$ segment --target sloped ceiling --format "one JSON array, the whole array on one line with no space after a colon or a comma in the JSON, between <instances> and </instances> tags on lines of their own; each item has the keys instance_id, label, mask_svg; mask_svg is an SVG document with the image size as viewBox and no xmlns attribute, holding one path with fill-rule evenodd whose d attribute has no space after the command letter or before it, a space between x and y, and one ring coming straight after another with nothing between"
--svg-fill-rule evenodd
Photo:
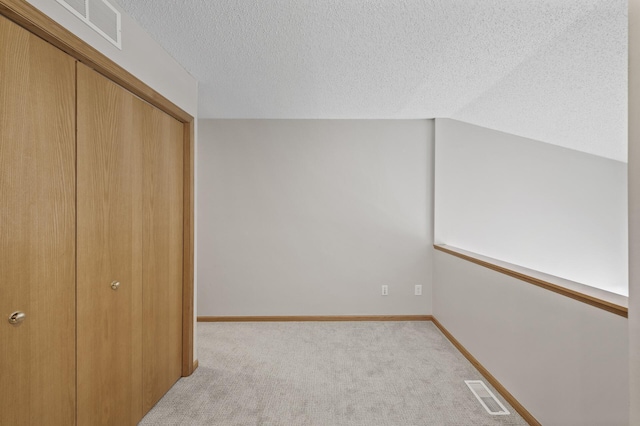
<instances>
[{"instance_id":1,"label":"sloped ceiling","mask_svg":"<svg viewBox=\"0 0 640 426\"><path fill-rule=\"evenodd\" d=\"M122 7L199 81L199 118L282 118L389 119L447 117L626 162L627 130L627 0L186 0L118 0ZM135 43L124 35L123 43Z\"/></svg>"}]
</instances>

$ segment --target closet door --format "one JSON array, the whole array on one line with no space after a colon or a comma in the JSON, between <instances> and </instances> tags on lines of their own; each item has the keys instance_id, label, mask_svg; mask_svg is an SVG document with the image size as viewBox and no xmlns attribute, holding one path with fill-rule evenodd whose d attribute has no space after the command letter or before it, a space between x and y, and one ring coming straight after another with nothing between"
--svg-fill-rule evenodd
<instances>
[{"instance_id":1,"label":"closet door","mask_svg":"<svg viewBox=\"0 0 640 426\"><path fill-rule=\"evenodd\" d=\"M143 404L145 413L158 401L181 376L182 341L183 217L183 124L155 108L148 106L144 122L147 133L144 143L144 169L143 274L144 339L143 354Z\"/></svg>"},{"instance_id":2,"label":"closet door","mask_svg":"<svg viewBox=\"0 0 640 426\"><path fill-rule=\"evenodd\" d=\"M0 17L0 337L0 425L75 425L75 134L75 60L3 17ZM10 323L10 315L17 311L24 313L24 317L16 315L15 325Z\"/></svg>"},{"instance_id":3,"label":"closet door","mask_svg":"<svg viewBox=\"0 0 640 426\"><path fill-rule=\"evenodd\" d=\"M77 303L78 327L77 336L78 356L78 425L135 425L142 417L142 327L142 173L143 121L146 104L122 88L82 64L77 65L77 158L77 225L78 272Z\"/></svg>"}]
</instances>

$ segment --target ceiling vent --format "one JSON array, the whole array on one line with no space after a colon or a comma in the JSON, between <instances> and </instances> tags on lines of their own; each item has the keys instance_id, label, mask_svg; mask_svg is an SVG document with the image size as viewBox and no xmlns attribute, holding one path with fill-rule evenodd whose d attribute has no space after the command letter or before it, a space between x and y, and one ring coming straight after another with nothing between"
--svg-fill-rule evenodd
<instances>
[{"instance_id":1,"label":"ceiling vent","mask_svg":"<svg viewBox=\"0 0 640 426\"><path fill-rule=\"evenodd\" d=\"M482 380L465 380L465 382L481 404L490 415L510 415L509 411L504 406L487 387Z\"/></svg>"},{"instance_id":2,"label":"ceiling vent","mask_svg":"<svg viewBox=\"0 0 640 426\"><path fill-rule=\"evenodd\" d=\"M105 0L56 0L63 6L97 32L119 49L122 49L121 44L121 14L114 6Z\"/></svg>"}]
</instances>

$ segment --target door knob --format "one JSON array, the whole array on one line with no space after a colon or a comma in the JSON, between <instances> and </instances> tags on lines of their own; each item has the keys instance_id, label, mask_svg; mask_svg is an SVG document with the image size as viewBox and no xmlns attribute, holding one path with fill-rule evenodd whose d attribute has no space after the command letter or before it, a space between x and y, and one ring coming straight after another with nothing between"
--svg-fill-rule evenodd
<instances>
[{"instance_id":1,"label":"door knob","mask_svg":"<svg viewBox=\"0 0 640 426\"><path fill-rule=\"evenodd\" d=\"M111 287L113 290L117 290L119 288L120 284L120 282L118 281L114 281L111 283Z\"/></svg>"},{"instance_id":2,"label":"door knob","mask_svg":"<svg viewBox=\"0 0 640 426\"><path fill-rule=\"evenodd\" d=\"M22 312L18 311L16 311L9 316L9 323L15 325L16 325L22 322L26 318L26 314Z\"/></svg>"}]
</instances>

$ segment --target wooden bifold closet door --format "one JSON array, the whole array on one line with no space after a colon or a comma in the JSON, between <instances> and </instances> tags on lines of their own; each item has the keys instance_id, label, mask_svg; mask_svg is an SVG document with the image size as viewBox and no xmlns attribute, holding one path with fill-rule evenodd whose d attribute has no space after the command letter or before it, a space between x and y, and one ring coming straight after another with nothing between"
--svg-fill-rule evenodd
<instances>
[{"instance_id":1,"label":"wooden bifold closet door","mask_svg":"<svg viewBox=\"0 0 640 426\"><path fill-rule=\"evenodd\" d=\"M78 425L123 425L136 424L142 417L141 385L142 337L142 131L140 124L145 103L82 64L78 64L77 71L77 269L77 287Z\"/></svg>"},{"instance_id":2,"label":"wooden bifold closet door","mask_svg":"<svg viewBox=\"0 0 640 426\"><path fill-rule=\"evenodd\" d=\"M183 124L18 25L0 15L0 425L94 426L98 425L136 425L180 377L182 372L183 229L183 163L184 141Z\"/></svg>"},{"instance_id":3,"label":"wooden bifold closet door","mask_svg":"<svg viewBox=\"0 0 640 426\"><path fill-rule=\"evenodd\" d=\"M143 156L143 271L143 411L147 413L181 376L182 350L182 291L183 269L183 124L159 110L147 105L143 121L145 132Z\"/></svg>"},{"instance_id":4,"label":"wooden bifold closet door","mask_svg":"<svg viewBox=\"0 0 640 426\"><path fill-rule=\"evenodd\" d=\"M0 425L73 425L75 421L76 398L75 329L75 60L0 15L0 212ZM11 324L8 317L17 310L26 316L16 316L18 322Z\"/></svg>"},{"instance_id":5,"label":"wooden bifold closet door","mask_svg":"<svg viewBox=\"0 0 640 426\"><path fill-rule=\"evenodd\" d=\"M118 425L135 424L181 376L182 311L183 195L183 142L182 124L82 64L78 64L77 77L78 233L77 237L78 251L78 425Z\"/></svg>"}]
</instances>

